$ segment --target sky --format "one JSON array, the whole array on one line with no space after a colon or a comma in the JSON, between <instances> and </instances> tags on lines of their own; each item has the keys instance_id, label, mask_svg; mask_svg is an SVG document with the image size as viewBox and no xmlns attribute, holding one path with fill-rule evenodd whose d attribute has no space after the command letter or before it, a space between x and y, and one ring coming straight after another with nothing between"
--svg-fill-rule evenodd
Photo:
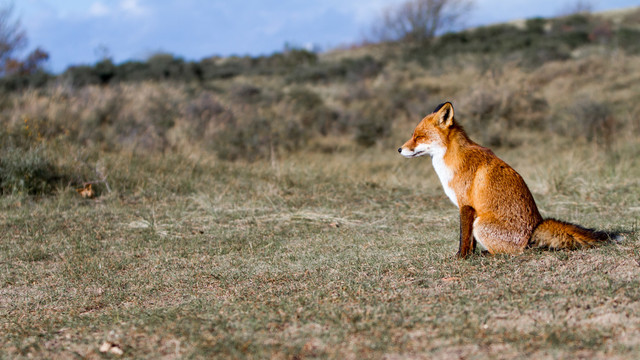
<instances>
[{"instance_id":1,"label":"sky","mask_svg":"<svg viewBox=\"0 0 640 360\"><path fill-rule=\"evenodd\" d=\"M366 31L384 8L400 3L405 0L13 0L14 15L19 18L29 38L29 50L38 46L48 51L51 57L47 66L49 71L60 72L72 65L93 64L107 55L117 63L129 60L143 60L158 52L170 53L188 60L199 60L208 56L249 55L263 55L282 50L286 44L299 47L312 47L326 50L361 42ZM539 16L556 16L577 0L475 0L475 6L465 23L468 27ZM635 6L640 5L639 0L600 0L587 2L597 11ZM4 4L12 1L0 0Z\"/></svg>"}]
</instances>

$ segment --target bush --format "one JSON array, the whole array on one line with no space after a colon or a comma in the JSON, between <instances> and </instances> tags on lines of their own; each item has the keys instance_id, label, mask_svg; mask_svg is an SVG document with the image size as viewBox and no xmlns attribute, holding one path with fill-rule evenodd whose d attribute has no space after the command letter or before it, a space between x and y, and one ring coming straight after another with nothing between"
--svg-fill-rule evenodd
<instances>
[{"instance_id":1,"label":"bush","mask_svg":"<svg viewBox=\"0 0 640 360\"><path fill-rule=\"evenodd\" d=\"M592 43L607 43L613 36L614 31L610 23L584 14L577 14L567 17L549 20L538 18L528 19L523 29L507 24L503 24L480 27L476 29L442 35L434 44L428 42L408 47L404 56L406 60L414 60L426 66L430 65L435 58L448 54L458 54L463 53L497 55L501 56L509 55L518 59L526 66L539 66L548 61L567 60L571 55L571 51L578 47ZM623 28L618 37L627 39L620 42L623 48L639 48L637 37L630 31Z\"/></svg>"},{"instance_id":2,"label":"bush","mask_svg":"<svg viewBox=\"0 0 640 360\"><path fill-rule=\"evenodd\" d=\"M618 46L628 53L631 54L640 54L640 30L629 28L623 28L618 31L617 36L617 40Z\"/></svg>"},{"instance_id":3,"label":"bush","mask_svg":"<svg viewBox=\"0 0 640 360\"><path fill-rule=\"evenodd\" d=\"M100 78L96 72L94 67L90 66L83 65L81 66L73 66L68 68L61 76L73 86L76 87L81 87L98 84L100 83Z\"/></svg>"},{"instance_id":4,"label":"bush","mask_svg":"<svg viewBox=\"0 0 640 360\"><path fill-rule=\"evenodd\" d=\"M197 76L191 71L193 70L189 64L185 63L184 60L171 54L159 53L150 57L147 61L149 73L148 74L149 79L158 81L163 80L186 81L194 80Z\"/></svg>"},{"instance_id":5,"label":"bush","mask_svg":"<svg viewBox=\"0 0 640 360\"><path fill-rule=\"evenodd\" d=\"M375 145L378 141L389 136L395 115L393 109L381 103L364 103L356 107L356 111L352 115L353 117L352 122L355 127L355 139L357 143L363 146L368 147Z\"/></svg>"},{"instance_id":6,"label":"bush","mask_svg":"<svg viewBox=\"0 0 640 360\"><path fill-rule=\"evenodd\" d=\"M338 123L340 116L338 112L333 110L326 106L322 98L316 93L305 88L299 87L290 91L288 97L293 106L292 111L295 117L299 118L300 124L310 131L326 136L333 130L343 131L345 129L340 127Z\"/></svg>"},{"instance_id":7,"label":"bush","mask_svg":"<svg viewBox=\"0 0 640 360\"><path fill-rule=\"evenodd\" d=\"M186 108L185 112L188 128L187 132L191 139L201 140L210 136L217 130L234 123L234 115L218 101L215 96L208 92L203 92L196 98L190 101Z\"/></svg>"},{"instance_id":8,"label":"bush","mask_svg":"<svg viewBox=\"0 0 640 360\"><path fill-rule=\"evenodd\" d=\"M246 65L242 64L242 60L238 58L232 57L218 63L218 60L214 58L204 59L198 65L202 80L230 79L239 75L246 71Z\"/></svg>"},{"instance_id":9,"label":"bush","mask_svg":"<svg viewBox=\"0 0 640 360\"><path fill-rule=\"evenodd\" d=\"M544 125L549 107L547 102L542 95L537 92L508 84L504 84L486 81L472 88L470 92L460 99L460 108L463 112L462 117L466 119L465 125L471 133L478 137L480 143L487 146L515 146L509 130L515 129L544 130Z\"/></svg>"},{"instance_id":10,"label":"bush","mask_svg":"<svg viewBox=\"0 0 640 360\"><path fill-rule=\"evenodd\" d=\"M511 51L518 50L528 47L533 43L533 39L532 35L525 31L519 29L512 25L505 24L482 27L472 30L456 33L451 33L443 35L436 44L437 53L496 53L500 54ZM427 55L433 56L433 50L428 46L422 51Z\"/></svg>"},{"instance_id":11,"label":"bush","mask_svg":"<svg viewBox=\"0 0 640 360\"><path fill-rule=\"evenodd\" d=\"M144 62L136 61L129 61L121 64L117 67L115 77L114 75L113 81L118 82L123 82L127 81L132 82L138 82L146 80L150 77L149 72L150 72L148 63Z\"/></svg>"},{"instance_id":12,"label":"bush","mask_svg":"<svg viewBox=\"0 0 640 360\"><path fill-rule=\"evenodd\" d=\"M248 84L239 84L232 87L231 94L235 101L246 104L253 104L258 102L261 100L262 90L261 88Z\"/></svg>"},{"instance_id":13,"label":"bush","mask_svg":"<svg viewBox=\"0 0 640 360\"><path fill-rule=\"evenodd\" d=\"M22 91L29 88L40 88L46 86L54 77L54 76L43 71L38 71L34 73L25 75L17 74L7 76L0 78L0 92L7 92Z\"/></svg>"},{"instance_id":14,"label":"bush","mask_svg":"<svg viewBox=\"0 0 640 360\"><path fill-rule=\"evenodd\" d=\"M302 111L316 108L320 107L324 105L324 101L318 94L313 91L303 87L296 87L289 92L288 96L294 105L294 110L298 111Z\"/></svg>"},{"instance_id":15,"label":"bush","mask_svg":"<svg viewBox=\"0 0 640 360\"><path fill-rule=\"evenodd\" d=\"M547 20L543 18L538 17L536 18L527 19L525 23L526 30L528 33L541 35L545 34L545 25L547 24Z\"/></svg>"},{"instance_id":16,"label":"bush","mask_svg":"<svg viewBox=\"0 0 640 360\"><path fill-rule=\"evenodd\" d=\"M46 154L44 148L41 146L26 151L16 148L6 148L1 151L2 155L0 158L0 191L4 194L13 194L18 193L36 195L44 195L52 193L56 188L64 183L66 178Z\"/></svg>"},{"instance_id":17,"label":"bush","mask_svg":"<svg viewBox=\"0 0 640 360\"><path fill-rule=\"evenodd\" d=\"M77 141L84 145L100 144L105 149L112 149L116 147L116 137L114 133L114 129L120 120L122 109L124 102L124 97L119 86L115 86L114 91L103 91L100 97L91 100L91 109L81 122L77 136ZM85 94L89 89L84 89ZM85 96L90 96L86 93Z\"/></svg>"},{"instance_id":18,"label":"bush","mask_svg":"<svg viewBox=\"0 0 640 360\"><path fill-rule=\"evenodd\" d=\"M293 120L277 120L275 113L268 117L254 114L226 127L214 135L211 144L218 157L224 160L235 160L242 159L250 161L267 158L274 155L276 151L281 150L292 151L298 149L303 142L308 138L309 133L297 122Z\"/></svg>"},{"instance_id":19,"label":"bush","mask_svg":"<svg viewBox=\"0 0 640 360\"><path fill-rule=\"evenodd\" d=\"M346 58L341 61L341 66L345 67L345 76L351 80L358 80L377 76L383 70L385 65L383 62L379 61L369 55L357 58Z\"/></svg>"},{"instance_id":20,"label":"bush","mask_svg":"<svg viewBox=\"0 0 640 360\"><path fill-rule=\"evenodd\" d=\"M289 83L320 82L331 80L342 80L346 79L353 80L358 80L377 76L384 68L384 64L370 56L365 56L358 58L345 58L338 62L319 62L296 68L288 74L286 78Z\"/></svg>"},{"instance_id":21,"label":"bush","mask_svg":"<svg viewBox=\"0 0 640 360\"><path fill-rule=\"evenodd\" d=\"M135 127L138 134L137 142L136 146L140 146L147 150L165 151L170 144L168 137L168 132L173 128L176 123L177 119L181 116L179 104L180 100L175 98L164 89L160 87L160 91L155 92L148 97L145 102L144 111L136 122Z\"/></svg>"},{"instance_id":22,"label":"bush","mask_svg":"<svg viewBox=\"0 0 640 360\"><path fill-rule=\"evenodd\" d=\"M568 46L561 42L555 42L547 40L534 47L530 47L523 52L521 63L524 66L532 68L538 67L550 61L563 61L571 58L571 52Z\"/></svg>"},{"instance_id":23,"label":"bush","mask_svg":"<svg viewBox=\"0 0 640 360\"><path fill-rule=\"evenodd\" d=\"M258 58L260 65L267 67L280 68L285 70L302 66L314 65L318 62L318 58L316 54L304 49L289 49L282 53L276 53L268 57Z\"/></svg>"},{"instance_id":24,"label":"bush","mask_svg":"<svg viewBox=\"0 0 640 360\"><path fill-rule=\"evenodd\" d=\"M607 103L600 102L589 99L580 99L569 109L572 116L572 121L570 121L569 127L577 130L579 134L583 134L587 140L608 147L612 144L617 127L617 123L611 109Z\"/></svg>"},{"instance_id":25,"label":"bush","mask_svg":"<svg viewBox=\"0 0 640 360\"><path fill-rule=\"evenodd\" d=\"M344 71L335 65L326 63L321 63L316 65L312 66L298 68L290 72L286 77L287 82L291 83L320 82L327 81L332 78L339 78L344 76Z\"/></svg>"},{"instance_id":26,"label":"bush","mask_svg":"<svg viewBox=\"0 0 640 360\"><path fill-rule=\"evenodd\" d=\"M117 67L113 64L111 60L107 59L96 63L94 70L100 84L108 84L116 74Z\"/></svg>"}]
</instances>

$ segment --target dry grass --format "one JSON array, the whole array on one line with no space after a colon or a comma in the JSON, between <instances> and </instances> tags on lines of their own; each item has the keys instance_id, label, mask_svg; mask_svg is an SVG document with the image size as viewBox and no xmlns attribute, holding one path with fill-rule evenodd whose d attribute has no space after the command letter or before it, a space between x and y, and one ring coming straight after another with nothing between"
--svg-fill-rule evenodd
<instances>
[{"instance_id":1,"label":"dry grass","mask_svg":"<svg viewBox=\"0 0 640 360\"><path fill-rule=\"evenodd\" d=\"M70 188L55 196L39 199L11 196L2 198L0 305L4 357L102 357L99 348L106 342L121 348L125 357L185 357L296 358L317 357L346 358L523 358L587 357L592 358L633 358L640 349L640 321L637 304L640 275L640 249L635 234L620 244L572 252L530 252L517 256L475 257L468 261L456 261L457 212L443 194L427 160L401 160L392 149L376 147L364 152L308 153L291 156L269 163L227 163L205 157L197 161L167 156L138 161L117 156L104 157L115 191L92 201L78 198ZM545 143L544 148L524 147L498 153L519 169L531 187L544 214L599 228L634 230L638 220L639 143L618 144L608 156L592 146Z\"/></svg>"},{"instance_id":2,"label":"dry grass","mask_svg":"<svg viewBox=\"0 0 640 360\"><path fill-rule=\"evenodd\" d=\"M481 143L497 134L502 146L493 149L525 177L544 215L606 230L637 231L640 197L640 160L638 88L633 79L640 78L640 58L619 54L596 55L528 70L509 64L488 65L471 61L425 69L415 64L390 64L373 79L291 85L260 76L215 82L203 89L184 85L151 83L74 89L63 86L12 95L2 108L2 149L28 149L37 143L68 178L47 195L32 196L12 190L0 197L0 358L184 358L441 358L635 358L640 350L640 246L635 233L619 244L572 252L530 252L515 256L474 257L467 261L454 260L457 243L458 213L445 196L427 159L403 160L395 151L422 115L443 100L453 100L457 117ZM227 130L265 123L259 119L271 119L266 139L256 139L254 161L220 161L216 139ZM311 131L296 149L281 140L308 116L291 100L305 91L316 107L337 112L336 125L325 136ZM588 141L587 126L568 111L583 99L608 106L617 126L608 144ZM362 108L372 102L397 116L379 141L368 149L353 142ZM97 198L81 199L73 187L102 178L95 185ZM120 349L123 354L101 353L100 349Z\"/></svg>"}]
</instances>

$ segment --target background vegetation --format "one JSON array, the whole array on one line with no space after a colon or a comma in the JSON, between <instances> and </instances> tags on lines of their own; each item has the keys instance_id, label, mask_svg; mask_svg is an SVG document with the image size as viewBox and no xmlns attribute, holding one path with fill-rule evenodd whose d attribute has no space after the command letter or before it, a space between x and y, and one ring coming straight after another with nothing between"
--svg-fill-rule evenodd
<instances>
[{"instance_id":1,"label":"background vegetation","mask_svg":"<svg viewBox=\"0 0 640 360\"><path fill-rule=\"evenodd\" d=\"M169 54L158 54L145 61L114 64L107 58L91 66L74 67L57 76L38 71L9 74L0 80L0 351L4 358L130 357L335 358L568 358L634 358L640 350L640 247L636 233L640 198L640 103L640 11L600 15L580 14L554 19L536 19L446 34L434 39L373 44L320 54L293 48L270 56L213 58L191 63ZM457 118L477 142L491 147L527 180L543 214L597 228L628 231L624 243L574 252L531 252L515 256L475 257L468 261L455 261L458 213L443 193L428 160L404 161L395 152L424 115L446 99L454 102ZM75 190L92 183L94 196L83 199Z\"/></svg>"}]
</instances>

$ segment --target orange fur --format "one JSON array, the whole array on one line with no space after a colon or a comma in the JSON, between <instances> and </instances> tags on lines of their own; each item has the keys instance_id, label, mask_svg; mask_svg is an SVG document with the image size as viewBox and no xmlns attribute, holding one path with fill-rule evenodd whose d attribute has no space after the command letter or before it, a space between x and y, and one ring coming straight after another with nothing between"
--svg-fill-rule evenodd
<instances>
[{"instance_id":1,"label":"orange fur","mask_svg":"<svg viewBox=\"0 0 640 360\"><path fill-rule=\"evenodd\" d=\"M410 158L426 155L431 155L434 167L447 194L453 203L459 207L461 226L459 256L464 258L474 251L476 240L491 253L519 253L529 246L563 249L572 249L582 246L590 246L608 239L610 234L595 231L555 220L543 220L538 210L532 195L522 177L512 168L493 153L490 149L482 147L469 139L464 130L454 119L453 106L448 102L441 105L431 114L425 117L416 127L412 137L398 150L403 156Z\"/></svg>"},{"instance_id":2,"label":"orange fur","mask_svg":"<svg viewBox=\"0 0 640 360\"><path fill-rule=\"evenodd\" d=\"M76 189L76 190L80 195L83 198L92 198L94 195L95 194L93 190L92 189L92 184L88 183L90 184L86 184L83 188Z\"/></svg>"}]
</instances>

